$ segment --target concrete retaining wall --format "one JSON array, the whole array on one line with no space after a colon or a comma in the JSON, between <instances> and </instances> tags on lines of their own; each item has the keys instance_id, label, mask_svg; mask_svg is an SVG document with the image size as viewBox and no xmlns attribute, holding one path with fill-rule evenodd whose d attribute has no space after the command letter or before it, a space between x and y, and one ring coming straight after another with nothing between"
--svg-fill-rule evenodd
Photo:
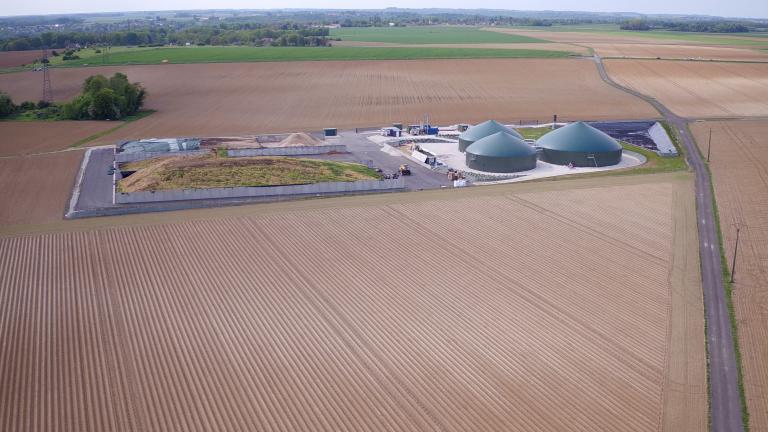
<instances>
[{"instance_id":1,"label":"concrete retaining wall","mask_svg":"<svg viewBox=\"0 0 768 432\"><path fill-rule=\"evenodd\" d=\"M171 190L151 192L115 193L115 200L116 204L126 204L171 201L208 199L258 197L277 196L304 195L351 193L402 189L406 186L402 177L397 179L379 180L366 180L351 182L331 182L301 185L254 187L245 187Z\"/></svg>"},{"instance_id":2,"label":"concrete retaining wall","mask_svg":"<svg viewBox=\"0 0 768 432\"><path fill-rule=\"evenodd\" d=\"M117 153L115 156L115 161L119 163L138 161L158 157L186 156L189 155L199 155L210 154L210 150L190 150L188 151L166 152L145 152L123 153Z\"/></svg>"},{"instance_id":3,"label":"concrete retaining wall","mask_svg":"<svg viewBox=\"0 0 768 432\"><path fill-rule=\"evenodd\" d=\"M228 156L233 157L273 156L286 156L307 155L326 154L335 152L340 153L346 153L347 149L346 145L320 145L318 146L306 146L284 147L275 147L248 149L228 149Z\"/></svg>"}]
</instances>

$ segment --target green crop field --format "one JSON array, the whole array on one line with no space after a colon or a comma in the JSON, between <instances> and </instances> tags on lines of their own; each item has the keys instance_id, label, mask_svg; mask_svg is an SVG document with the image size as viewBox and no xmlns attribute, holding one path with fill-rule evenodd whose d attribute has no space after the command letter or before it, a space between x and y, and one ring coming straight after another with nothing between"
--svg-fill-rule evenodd
<instances>
[{"instance_id":1,"label":"green crop field","mask_svg":"<svg viewBox=\"0 0 768 432\"><path fill-rule=\"evenodd\" d=\"M618 31L620 30L618 24L575 24L573 25L563 25L541 26L504 26L498 28L503 28L518 29L539 31L566 32L595 32Z\"/></svg>"},{"instance_id":2,"label":"green crop field","mask_svg":"<svg viewBox=\"0 0 768 432\"><path fill-rule=\"evenodd\" d=\"M331 29L331 37L340 38L345 41L378 42L405 44L458 44L481 43L539 43L547 41L530 37L506 34L483 30L475 27L443 26L415 26L413 27L376 27Z\"/></svg>"},{"instance_id":3,"label":"green crop field","mask_svg":"<svg viewBox=\"0 0 768 432\"><path fill-rule=\"evenodd\" d=\"M79 60L63 60L64 49L51 50L60 54L57 56L50 55L49 58L50 66L57 66L80 63L100 64L114 54L121 53L135 52L149 49L147 48L124 47L116 46L117 47L103 48L84 48L74 53L81 59Z\"/></svg>"},{"instance_id":4,"label":"green crop field","mask_svg":"<svg viewBox=\"0 0 768 432\"><path fill-rule=\"evenodd\" d=\"M266 62L271 61L312 61L335 60L370 60L480 58L554 58L570 56L571 53L561 51L498 49L410 48L406 47L385 48L373 47L288 47L284 48L262 47L169 47L165 48L140 48L115 52L106 57L96 56L66 62L58 67L140 64L184 63Z\"/></svg>"}]
</instances>

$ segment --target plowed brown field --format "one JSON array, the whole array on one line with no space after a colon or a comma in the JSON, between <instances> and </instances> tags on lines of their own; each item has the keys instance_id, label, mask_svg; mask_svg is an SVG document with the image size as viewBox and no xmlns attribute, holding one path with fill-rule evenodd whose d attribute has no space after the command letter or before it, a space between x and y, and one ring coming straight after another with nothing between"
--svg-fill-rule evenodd
<instances>
[{"instance_id":1,"label":"plowed brown field","mask_svg":"<svg viewBox=\"0 0 768 432\"><path fill-rule=\"evenodd\" d=\"M750 423L752 430L768 430L768 315L768 139L768 121L695 122L691 128L702 151L706 154L709 131L712 127L711 167L726 255L730 263L734 249L736 224L742 225L737 259L733 295L738 327L743 367L745 393L750 414Z\"/></svg>"},{"instance_id":2,"label":"plowed brown field","mask_svg":"<svg viewBox=\"0 0 768 432\"><path fill-rule=\"evenodd\" d=\"M751 61L768 62L768 51L764 50L726 47L712 47L706 46L684 45L640 44L614 43L589 43L591 47L595 49L598 54L603 57L655 58L659 57L663 59L685 59L739 61Z\"/></svg>"},{"instance_id":3,"label":"plowed brown field","mask_svg":"<svg viewBox=\"0 0 768 432\"><path fill-rule=\"evenodd\" d=\"M42 53L38 50L34 50L30 51L8 51L0 52L0 68L16 67L31 63L36 58L40 58ZM42 77L37 74L34 75L39 76L42 81ZM32 71L27 73L33 73Z\"/></svg>"},{"instance_id":4,"label":"plowed brown field","mask_svg":"<svg viewBox=\"0 0 768 432\"><path fill-rule=\"evenodd\" d=\"M0 158L0 226L14 224L34 224L50 222L62 219L84 151L67 151L53 154L8 158Z\"/></svg>"},{"instance_id":5,"label":"plowed brown field","mask_svg":"<svg viewBox=\"0 0 768 432\"><path fill-rule=\"evenodd\" d=\"M707 426L704 339L691 180L687 174L617 178L611 187L598 187L605 179L406 194L268 205L207 212L240 216L178 221L185 214L112 219L116 227L69 231L66 226L88 226L89 220L61 226L64 232L0 236L0 430L115 430L393 430L502 431L525 430L705 430Z\"/></svg>"},{"instance_id":6,"label":"plowed brown field","mask_svg":"<svg viewBox=\"0 0 768 432\"><path fill-rule=\"evenodd\" d=\"M645 94L656 98L678 115L697 118L706 117L723 117L764 116L768 115L768 64L721 63L639 60L607 60L605 63L609 74L616 82Z\"/></svg>"},{"instance_id":7,"label":"plowed brown field","mask_svg":"<svg viewBox=\"0 0 768 432\"><path fill-rule=\"evenodd\" d=\"M657 113L647 104L601 82L593 61L581 59L503 59L499 60L465 60L257 63L241 64L210 64L61 69L54 70L56 98L69 98L78 92L84 78L95 73L111 74L119 70L127 73L131 81L141 81L149 90L148 107L159 111L148 118L133 123L98 141L104 143L120 139L165 136L208 136L307 130L318 130L324 127L355 127L386 125L392 122L418 122L428 112L432 121L442 124L458 122L477 122L492 118L511 122L519 120L549 120L556 112L561 118L616 119L657 117ZM0 87L5 87L17 99L30 98L39 92L40 83L32 75L0 74Z\"/></svg>"},{"instance_id":8,"label":"plowed brown field","mask_svg":"<svg viewBox=\"0 0 768 432\"><path fill-rule=\"evenodd\" d=\"M83 139L90 136L118 126L120 122L94 121L57 121L53 122L0 122L0 157L18 155L22 155L54 151L65 149Z\"/></svg>"},{"instance_id":9,"label":"plowed brown field","mask_svg":"<svg viewBox=\"0 0 768 432\"><path fill-rule=\"evenodd\" d=\"M768 48L768 39L759 37L752 37L741 35L728 36L723 34L700 36L700 40L687 40L674 36L667 38L657 36L651 37L644 35L635 35L631 32L622 33L597 31L593 32L583 31L555 31L502 28L486 28L488 30L543 39L553 42L591 46L606 43L612 44L619 43L657 45L678 45L723 46L726 39L751 40L759 43L750 46L757 48Z\"/></svg>"}]
</instances>

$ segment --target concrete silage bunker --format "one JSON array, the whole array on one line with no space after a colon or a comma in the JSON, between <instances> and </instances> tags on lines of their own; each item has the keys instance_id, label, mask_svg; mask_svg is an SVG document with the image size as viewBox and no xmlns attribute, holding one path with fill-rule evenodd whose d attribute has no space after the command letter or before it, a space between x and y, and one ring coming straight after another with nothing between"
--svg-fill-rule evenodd
<instances>
[{"instance_id":1,"label":"concrete silage bunker","mask_svg":"<svg viewBox=\"0 0 768 432\"><path fill-rule=\"evenodd\" d=\"M515 130L505 126L493 120L489 120L487 121L470 127L459 135L459 151L464 152L468 146L483 138L498 132L505 132L518 137L522 139L522 136Z\"/></svg>"},{"instance_id":2,"label":"concrete silage bunker","mask_svg":"<svg viewBox=\"0 0 768 432\"><path fill-rule=\"evenodd\" d=\"M536 141L536 146L542 149L540 159L545 162L558 165L567 165L572 164L577 167L598 167L616 165L621 161L622 147L618 142L605 133L583 122L576 122L547 133Z\"/></svg>"},{"instance_id":3,"label":"concrete silage bunker","mask_svg":"<svg viewBox=\"0 0 768 432\"><path fill-rule=\"evenodd\" d=\"M535 149L518 136L505 132L498 132L478 140L466 148L466 164L468 168L479 171L498 173L510 173L530 170L536 168L537 154Z\"/></svg>"}]
</instances>

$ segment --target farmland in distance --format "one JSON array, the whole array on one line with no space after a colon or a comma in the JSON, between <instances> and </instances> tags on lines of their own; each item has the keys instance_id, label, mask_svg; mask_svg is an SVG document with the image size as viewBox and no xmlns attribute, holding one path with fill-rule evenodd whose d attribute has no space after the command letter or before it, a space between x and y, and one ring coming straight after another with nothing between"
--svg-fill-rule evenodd
<instances>
[{"instance_id":1,"label":"farmland in distance","mask_svg":"<svg viewBox=\"0 0 768 432\"><path fill-rule=\"evenodd\" d=\"M380 42L408 44L447 44L520 43L539 43L548 41L533 37L488 31L478 28L462 26L409 26L407 27L364 27L331 29L330 36L334 38L340 38L345 41Z\"/></svg>"}]
</instances>

